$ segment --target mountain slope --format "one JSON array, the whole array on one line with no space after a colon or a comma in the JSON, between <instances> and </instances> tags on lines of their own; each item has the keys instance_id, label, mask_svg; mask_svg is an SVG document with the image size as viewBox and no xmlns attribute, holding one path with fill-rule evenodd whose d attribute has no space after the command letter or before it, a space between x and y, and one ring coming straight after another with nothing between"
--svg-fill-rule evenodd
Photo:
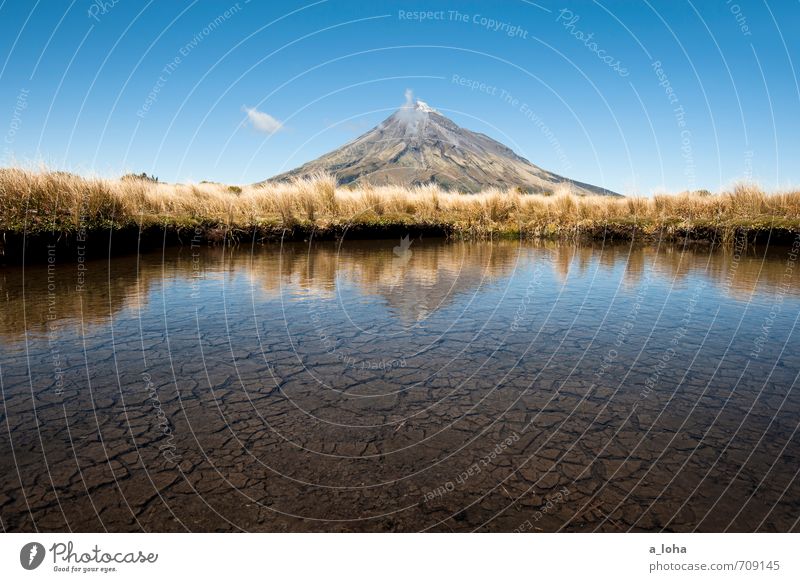
<instances>
[{"instance_id":1,"label":"mountain slope","mask_svg":"<svg viewBox=\"0 0 800 582\"><path fill-rule=\"evenodd\" d=\"M551 192L560 185L567 184L575 194L617 195L611 191L592 185L574 181L542 169L516 154L509 148L485 135L462 128L422 101L418 100L401 108L379 125L346 145L288 172L273 177L268 181L283 181L320 172L334 174L340 184L368 182L374 185L394 184L410 186L434 182L446 188L469 192L475 192L491 187L518 187L528 192Z\"/></svg>"}]
</instances>

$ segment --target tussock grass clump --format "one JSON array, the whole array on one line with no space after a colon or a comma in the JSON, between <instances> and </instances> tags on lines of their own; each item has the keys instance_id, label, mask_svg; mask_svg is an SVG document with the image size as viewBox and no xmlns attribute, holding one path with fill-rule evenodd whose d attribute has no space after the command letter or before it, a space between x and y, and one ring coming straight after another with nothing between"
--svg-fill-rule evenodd
<instances>
[{"instance_id":1,"label":"tussock grass clump","mask_svg":"<svg viewBox=\"0 0 800 582\"><path fill-rule=\"evenodd\" d=\"M363 211L371 211L380 216L384 214L385 210L385 200L376 190L371 184L367 184L361 189L360 194L361 199L363 202Z\"/></svg>"},{"instance_id":2,"label":"tussock grass clump","mask_svg":"<svg viewBox=\"0 0 800 582\"><path fill-rule=\"evenodd\" d=\"M199 225L216 228L250 229L256 227L291 229L299 225L321 229L354 224L369 226L377 224L434 225L463 236L490 236L496 234L520 234L524 236L570 236L611 231L650 233L688 232L717 233L724 241L733 232L761 231L774 227L800 233L800 190L767 194L755 185L742 184L717 195L702 191L624 198L595 196L579 197L562 186L547 195L521 194L517 188L491 189L474 195L443 190L433 183L414 187L355 185L337 187L334 177L320 174L288 182L233 187L218 183L166 184L141 175L115 180L80 177L69 173L0 168L0 232L70 232L78 229L158 226L180 228Z\"/></svg>"},{"instance_id":3,"label":"tussock grass clump","mask_svg":"<svg viewBox=\"0 0 800 582\"><path fill-rule=\"evenodd\" d=\"M507 222L519 207L518 199L519 195L515 190L511 191L500 191L496 189L489 189L481 196L482 202L483 217L489 222L498 223Z\"/></svg>"}]
</instances>

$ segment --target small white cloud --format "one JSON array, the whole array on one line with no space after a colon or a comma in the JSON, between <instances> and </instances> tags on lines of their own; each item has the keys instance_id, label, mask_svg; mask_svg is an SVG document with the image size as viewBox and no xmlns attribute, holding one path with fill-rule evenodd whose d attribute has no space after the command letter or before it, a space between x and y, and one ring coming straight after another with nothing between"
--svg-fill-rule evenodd
<instances>
[{"instance_id":1,"label":"small white cloud","mask_svg":"<svg viewBox=\"0 0 800 582\"><path fill-rule=\"evenodd\" d=\"M273 134L283 129L283 123L266 113L251 107L243 106L242 110L246 113L250 124L254 129L262 133Z\"/></svg>"}]
</instances>

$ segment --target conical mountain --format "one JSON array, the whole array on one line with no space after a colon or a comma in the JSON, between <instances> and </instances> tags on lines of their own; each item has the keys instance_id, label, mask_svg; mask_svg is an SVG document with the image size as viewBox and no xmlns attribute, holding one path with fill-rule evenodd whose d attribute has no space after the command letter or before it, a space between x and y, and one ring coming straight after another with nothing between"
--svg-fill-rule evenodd
<instances>
[{"instance_id":1,"label":"conical mountain","mask_svg":"<svg viewBox=\"0 0 800 582\"><path fill-rule=\"evenodd\" d=\"M553 192L559 185L568 185L573 193L580 195L617 195L607 189L575 181L542 169L516 154L509 148L483 134L464 129L422 101L417 100L402 107L376 127L342 147L288 172L273 177L268 181L282 181L323 172L335 175L339 184L357 184L367 182L374 185L395 184L405 186L435 183L445 188L469 192L477 192L490 187L519 188L527 192L542 193Z\"/></svg>"}]
</instances>

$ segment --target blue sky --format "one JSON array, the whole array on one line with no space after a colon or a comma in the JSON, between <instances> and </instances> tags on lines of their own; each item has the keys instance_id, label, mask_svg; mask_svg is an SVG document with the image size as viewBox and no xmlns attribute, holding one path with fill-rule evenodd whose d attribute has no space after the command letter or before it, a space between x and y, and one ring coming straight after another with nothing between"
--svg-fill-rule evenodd
<instances>
[{"instance_id":1,"label":"blue sky","mask_svg":"<svg viewBox=\"0 0 800 582\"><path fill-rule=\"evenodd\" d=\"M800 64L800 1L753 0L556 2L515 0L442 2L333 0L306 2L75 0L0 0L0 124L2 165L44 163L52 168L113 177L127 171L145 171L170 181L255 182L319 156L366 131L402 104L407 89L463 126L497 138L540 167L627 194L702 188L716 190L748 177L771 189L800 185L800 90L795 66Z\"/></svg>"}]
</instances>

